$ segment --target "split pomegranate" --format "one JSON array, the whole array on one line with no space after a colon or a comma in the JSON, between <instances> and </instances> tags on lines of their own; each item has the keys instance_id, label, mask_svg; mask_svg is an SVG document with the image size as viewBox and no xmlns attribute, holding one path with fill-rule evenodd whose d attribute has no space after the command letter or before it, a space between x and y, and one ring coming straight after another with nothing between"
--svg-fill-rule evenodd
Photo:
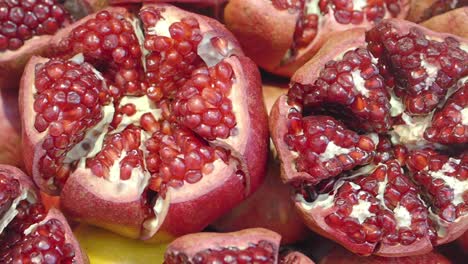
<instances>
[{"instance_id":1,"label":"split pomegranate","mask_svg":"<svg viewBox=\"0 0 468 264\"><path fill-rule=\"evenodd\" d=\"M395 17L404 19L409 9L410 0L360 1L310 0L296 0L292 1L278 0L234 0L229 2L225 9L225 21L227 26L238 38L247 54L259 65L267 71L284 76L292 76L294 72L314 55L333 32L337 32L356 27L369 27L385 18Z\"/></svg>"},{"instance_id":2,"label":"split pomegranate","mask_svg":"<svg viewBox=\"0 0 468 264\"><path fill-rule=\"evenodd\" d=\"M281 237L276 233L267 229L257 228L253 228L231 233L208 233L208 232L186 235L175 240L167 247L164 264L201 263L237 263L241 264L254 263L283 263L287 264L312 263L307 257L301 254L290 255L285 259L279 259L278 254Z\"/></svg>"},{"instance_id":3,"label":"split pomegranate","mask_svg":"<svg viewBox=\"0 0 468 264\"><path fill-rule=\"evenodd\" d=\"M79 18L94 10L102 8L107 2L106 0L67 0L63 1L55 0L0 0L0 87L7 88L5 87L15 88L18 86L22 71L29 58L33 55L39 55L50 54L49 43L53 34L54 34L61 28L68 26L74 18Z\"/></svg>"},{"instance_id":4,"label":"split pomegranate","mask_svg":"<svg viewBox=\"0 0 468 264\"><path fill-rule=\"evenodd\" d=\"M217 21L164 4L145 4L136 15L123 8L112 7L89 16L58 32L52 42L57 53L54 59L33 57L26 67L20 91L24 154L27 171L31 174L41 190L60 197L63 210L75 219L103 227L133 238L149 239L160 229L161 239L201 230L254 192L263 180L267 156L268 132L267 117L262 98L259 72L253 63L243 55L234 37Z\"/></svg>"},{"instance_id":5,"label":"split pomegranate","mask_svg":"<svg viewBox=\"0 0 468 264\"><path fill-rule=\"evenodd\" d=\"M0 263L88 263L87 259L82 253L80 248L67 222L60 212L56 209L51 209L47 212L41 202L40 197L28 176L18 169L14 167L6 165L0 165L0 247Z\"/></svg>"},{"instance_id":6,"label":"split pomegranate","mask_svg":"<svg viewBox=\"0 0 468 264\"><path fill-rule=\"evenodd\" d=\"M384 264L388 263L409 264L418 264L422 263L433 264L450 264L451 262L444 256L438 252L432 251L426 254L416 256L402 257L394 257L390 258L377 256L365 257L355 255L348 251L342 248L337 247L333 250L318 263L323 264Z\"/></svg>"},{"instance_id":7,"label":"split pomegranate","mask_svg":"<svg viewBox=\"0 0 468 264\"><path fill-rule=\"evenodd\" d=\"M362 29L355 29L333 36L315 57L297 71L292 79L289 92L277 100L270 116L272 138L282 163L282 178L296 189L295 203L306 224L313 230L341 244L349 250L360 255L405 256L427 253L435 246L453 241L468 229L468 160L465 152L468 141L467 77L468 73L468 40L447 34L437 33L407 21L391 19L385 20L366 32Z\"/></svg>"},{"instance_id":8,"label":"split pomegranate","mask_svg":"<svg viewBox=\"0 0 468 264\"><path fill-rule=\"evenodd\" d=\"M424 21L433 17L444 13L459 7L468 6L468 0L412 0L410 10L407 17L408 20L418 23Z\"/></svg>"},{"instance_id":9,"label":"split pomegranate","mask_svg":"<svg viewBox=\"0 0 468 264\"><path fill-rule=\"evenodd\" d=\"M223 232L231 232L249 228L260 227L274 231L281 235L281 244L290 244L305 239L310 233L295 210L294 205L290 199L293 190L287 185L282 182L280 176L280 164L275 151L274 146L270 143L270 152L265 180L259 188L254 194L228 213L215 222L213 225L216 230ZM288 90L277 86L263 85L263 94L267 110L270 110L276 99Z\"/></svg>"}]
</instances>

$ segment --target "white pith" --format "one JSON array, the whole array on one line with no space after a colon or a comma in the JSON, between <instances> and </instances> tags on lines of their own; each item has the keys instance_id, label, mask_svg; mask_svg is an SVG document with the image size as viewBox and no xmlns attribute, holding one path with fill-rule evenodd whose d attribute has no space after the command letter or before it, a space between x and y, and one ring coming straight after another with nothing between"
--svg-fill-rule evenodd
<instances>
[{"instance_id":1,"label":"white pith","mask_svg":"<svg viewBox=\"0 0 468 264\"><path fill-rule=\"evenodd\" d=\"M398 204L393 210L396 222L397 222L397 226L401 228L406 227L410 227L411 225L411 215L407 208L398 203Z\"/></svg>"},{"instance_id":2,"label":"white pith","mask_svg":"<svg viewBox=\"0 0 468 264\"><path fill-rule=\"evenodd\" d=\"M131 24L133 28L141 49L142 54L141 59L142 64L145 71L146 73L146 57L149 53L149 51L144 48L144 42L145 40L142 28L141 29L141 24L139 19L135 18L131 19L128 19L128 20Z\"/></svg>"},{"instance_id":3,"label":"white pith","mask_svg":"<svg viewBox=\"0 0 468 264\"><path fill-rule=\"evenodd\" d=\"M395 117L403 113L405 108L405 107L399 98L398 99L392 90L390 93L390 104L391 106L390 113L392 117Z\"/></svg>"},{"instance_id":4,"label":"white pith","mask_svg":"<svg viewBox=\"0 0 468 264\"><path fill-rule=\"evenodd\" d=\"M134 96L124 96L121 100L118 107L122 107L128 104L133 104L135 107L136 113L130 116L126 115L123 115L122 119L118 126L115 130L115 132L119 132L125 129L128 125L133 124L139 127L141 116L146 113L151 113L155 119L155 120L159 120L162 114L162 112L156 105L153 101L146 96L142 96L138 97Z\"/></svg>"},{"instance_id":5,"label":"white pith","mask_svg":"<svg viewBox=\"0 0 468 264\"><path fill-rule=\"evenodd\" d=\"M425 80L425 87L422 87L422 89L426 89L430 87L435 81L437 77L437 74L439 69L436 65L432 64L426 60L425 59L423 54L421 52L420 56L421 62L421 67L425 70L428 77ZM415 72L411 72L412 76L414 73Z\"/></svg>"},{"instance_id":6,"label":"white pith","mask_svg":"<svg viewBox=\"0 0 468 264\"><path fill-rule=\"evenodd\" d=\"M359 199L357 204L352 206L352 211L349 216L357 219L361 225L368 217L375 216L375 214L370 212L369 210L372 204L368 201Z\"/></svg>"},{"instance_id":7,"label":"white pith","mask_svg":"<svg viewBox=\"0 0 468 264\"><path fill-rule=\"evenodd\" d=\"M365 86L365 81L361 76L360 71L356 69L351 72L353 79L355 89L361 94L365 97L368 98L369 96L369 91Z\"/></svg>"},{"instance_id":8,"label":"white pith","mask_svg":"<svg viewBox=\"0 0 468 264\"><path fill-rule=\"evenodd\" d=\"M332 158L343 154L347 154L351 152L351 149L347 148L344 148L335 144L333 141L330 141L327 145L327 146L324 152L319 155L319 159L323 162L328 160Z\"/></svg>"},{"instance_id":9,"label":"white pith","mask_svg":"<svg viewBox=\"0 0 468 264\"><path fill-rule=\"evenodd\" d=\"M455 206L464 202L463 193L468 190L468 181L461 181L456 178L457 177L449 176L447 174L455 172L455 168L450 165L453 163L460 164L460 160L452 158L448 158L450 159L444 164L440 170L436 171L428 171L430 176L435 179L440 179L444 181L446 186L449 186L453 191L454 198L453 198L452 202ZM428 170L427 166L425 169Z\"/></svg>"},{"instance_id":10,"label":"white pith","mask_svg":"<svg viewBox=\"0 0 468 264\"><path fill-rule=\"evenodd\" d=\"M411 116L405 113L401 116L405 124L399 125L393 125L392 138L392 143L396 144L413 145L424 144L425 141L423 137L424 131L430 126L433 115L433 113L423 116Z\"/></svg>"},{"instance_id":11,"label":"white pith","mask_svg":"<svg viewBox=\"0 0 468 264\"><path fill-rule=\"evenodd\" d=\"M27 200L33 203L34 202L36 201L36 197L35 197L34 193L31 192L24 188L21 188L20 193L20 195L13 200L10 206L4 214L0 220L0 233L3 233L4 230L8 225L16 216L18 214L18 210L16 209L19 203L24 200Z\"/></svg>"},{"instance_id":12,"label":"white pith","mask_svg":"<svg viewBox=\"0 0 468 264\"><path fill-rule=\"evenodd\" d=\"M468 126L468 107L466 107L460 111L461 113L461 121L462 125L467 126Z\"/></svg>"},{"instance_id":13,"label":"white pith","mask_svg":"<svg viewBox=\"0 0 468 264\"><path fill-rule=\"evenodd\" d=\"M43 219L43 220L37 223L35 223L31 225L26 229L25 229L23 233L26 237L27 236L36 230L37 228L38 227L43 225L49 221L49 219Z\"/></svg>"}]
</instances>

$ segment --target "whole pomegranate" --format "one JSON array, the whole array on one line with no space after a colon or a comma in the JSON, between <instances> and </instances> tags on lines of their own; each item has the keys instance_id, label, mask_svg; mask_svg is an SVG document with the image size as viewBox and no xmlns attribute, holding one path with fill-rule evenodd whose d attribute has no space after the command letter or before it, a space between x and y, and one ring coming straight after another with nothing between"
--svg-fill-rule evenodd
<instances>
[{"instance_id":1,"label":"whole pomegranate","mask_svg":"<svg viewBox=\"0 0 468 264\"><path fill-rule=\"evenodd\" d=\"M59 29L69 25L74 18L78 18L94 10L98 10L107 4L107 0L0 0L0 87L4 89L17 87L23 68L28 59L33 55L46 54L51 51L49 46L49 42L53 34L57 32Z\"/></svg>"},{"instance_id":2,"label":"whole pomegranate","mask_svg":"<svg viewBox=\"0 0 468 264\"><path fill-rule=\"evenodd\" d=\"M249 228L260 227L274 231L282 236L281 244L290 244L305 239L310 233L295 210L294 205L290 199L292 193L292 188L281 181L280 174L280 164L275 151L274 146L270 143L270 151L267 170L265 180L259 188L254 194L228 213L215 222L213 225L215 229L224 232L231 232ZM288 90L274 85L263 85L263 93L268 112L276 99Z\"/></svg>"},{"instance_id":3,"label":"whole pomegranate","mask_svg":"<svg viewBox=\"0 0 468 264\"><path fill-rule=\"evenodd\" d=\"M0 128L2 132L0 135L0 142L3 142L0 146L0 164L6 164L19 167L23 167L23 161L21 147L21 137L20 118L18 104L18 91L14 89L3 89L0 86Z\"/></svg>"},{"instance_id":4,"label":"whole pomegranate","mask_svg":"<svg viewBox=\"0 0 468 264\"><path fill-rule=\"evenodd\" d=\"M273 107L270 119L272 137L280 158L283 181L290 183L296 190L295 205L309 228L341 244L352 252L363 255L403 256L427 253L435 246L453 241L468 229L468 156L466 152L468 140L468 40L447 34L437 33L407 21L392 19L381 22L367 32L360 28L333 35L315 57L297 71L293 77L288 94L280 97Z\"/></svg>"},{"instance_id":5,"label":"whole pomegranate","mask_svg":"<svg viewBox=\"0 0 468 264\"><path fill-rule=\"evenodd\" d=\"M82 252L67 222L61 213L56 209L45 210L37 191L28 176L18 169L8 165L0 165L0 262L5 264L14 263L75 263L79 264L88 262L87 258Z\"/></svg>"},{"instance_id":6,"label":"whole pomegranate","mask_svg":"<svg viewBox=\"0 0 468 264\"><path fill-rule=\"evenodd\" d=\"M60 197L63 210L72 218L109 229L129 237L149 239L159 230L162 238L199 231L247 197L259 186L264 176L268 147L268 128L266 112L262 99L259 70L242 52L233 36L217 21L164 4L145 4L135 15L124 8L112 7L86 17L57 33L51 43L56 54L54 58L33 57L28 63L21 81L20 100L25 167L41 190Z\"/></svg>"},{"instance_id":7,"label":"whole pomegranate","mask_svg":"<svg viewBox=\"0 0 468 264\"><path fill-rule=\"evenodd\" d=\"M294 0L290 1L282 0L232 0L226 5L224 16L227 27L234 33L241 43L247 55L251 57L256 63L269 72L290 77L301 66L317 53L320 48L333 32L337 32L356 27L370 27L383 19L392 17L403 18L407 15L410 4L409 0L362 1L352 0Z\"/></svg>"},{"instance_id":8,"label":"whole pomegranate","mask_svg":"<svg viewBox=\"0 0 468 264\"><path fill-rule=\"evenodd\" d=\"M456 25L463 25L468 19L468 6L456 9L433 17L421 23L425 27L438 32L443 32L453 34L464 38L468 38L468 28L464 26L453 26Z\"/></svg>"},{"instance_id":9,"label":"whole pomegranate","mask_svg":"<svg viewBox=\"0 0 468 264\"><path fill-rule=\"evenodd\" d=\"M444 13L459 7L463 7L468 5L468 0L412 0L410 10L407 17L408 20L418 23L424 21L433 17Z\"/></svg>"},{"instance_id":10,"label":"whole pomegranate","mask_svg":"<svg viewBox=\"0 0 468 264\"><path fill-rule=\"evenodd\" d=\"M340 247L338 247L333 250L318 263L323 264L393 264L420 264L424 263L429 264L450 264L451 262L444 256L438 252L432 251L428 253L423 255L403 257L383 257L377 256L365 257L356 255Z\"/></svg>"},{"instance_id":11,"label":"whole pomegranate","mask_svg":"<svg viewBox=\"0 0 468 264\"><path fill-rule=\"evenodd\" d=\"M168 247L165 254L165 264L204 263L237 263L241 264L256 263L269 264L274 263L297 264L313 264L314 262L304 255L298 252L290 252L279 256L280 235L267 229L259 228L253 228L231 233L208 233L208 232L185 235L173 241Z\"/></svg>"}]
</instances>

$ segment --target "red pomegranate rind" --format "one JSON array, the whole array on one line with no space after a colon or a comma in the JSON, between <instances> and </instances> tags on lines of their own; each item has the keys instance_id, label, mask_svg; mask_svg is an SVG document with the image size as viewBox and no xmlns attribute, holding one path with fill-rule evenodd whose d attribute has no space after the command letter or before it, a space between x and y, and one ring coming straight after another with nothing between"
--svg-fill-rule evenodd
<instances>
[{"instance_id":1,"label":"red pomegranate rind","mask_svg":"<svg viewBox=\"0 0 468 264\"><path fill-rule=\"evenodd\" d=\"M373 256L365 257L354 254L342 248L335 248L326 256L320 260L319 264L387 264L391 263L408 264L426 263L431 264L448 264L452 263L443 255L435 251L431 251L430 253L414 256L402 257L389 257Z\"/></svg>"},{"instance_id":2,"label":"red pomegranate rind","mask_svg":"<svg viewBox=\"0 0 468 264\"><path fill-rule=\"evenodd\" d=\"M227 1L228 0L109 0L110 5L115 4L136 3L184 3L190 4L211 5L220 5Z\"/></svg>"},{"instance_id":3,"label":"red pomegranate rind","mask_svg":"<svg viewBox=\"0 0 468 264\"><path fill-rule=\"evenodd\" d=\"M436 111L432 119L431 125L424 131L424 138L429 141L444 144L462 144L468 142L468 82L465 82L447 101L443 107L440 110Z\"/></svg>"},{"instance_id":4,"label":"red pomegranate rind","mask_svg":"<svg viewBox=\"0 0 468 264\"><path fill-rule=\"evenodd\" d=\"M293 251L281 256L280 255L280 259L279 263L282 264L312 264L316 263L303 254L297 251Z\"/></svg>"},{"instance_id":5,"label":"red pomegranate rind","mask_svg":"<svg viewBox=\"0 0 468 264\"><path fill-rule=\"evenodd\" d=\"M468 17L468 7L462 7L436 16L421 23L421 25L430 29L437 32L443 32L453 34L459 36L463 38L468 38L468 31L467 27L462 25L465 25ZM461 26L452 26L454 25L459 25Z\"/></svg>"},{"instance_id":6,"label":"red pomegranate rind","mask_svg":"<svg viewBox=\"0 0 468 264\"><path fill-rule=\"evenodd\" d=\"M0 107L1 105L0 114L0 126L3 132L1 136L5 137L0 141L4 142L0 149L0 164L10 165L22 168L24 166L23 161L21 147L21 129L19 120L20 116L18 105L18 91L11 89L0 89Z\"/></svg>"},{"instance_id":7,"label":"red pomegranate rind","mask_svg":"<svg viewBox=\"0 0 468 264\"><path fill-rule=\"evenodd\" d=\"M467 5L468 3L466 0L420 0L416 1L411 1L411 5L410 10L406 19L413 22L419 23L438 15L440 15L458 7L462 7Z\"/></svg>"},{"instance_id":8,"label":"red pomegranate rind","mask_svg":"<svg viewBox=\"0 0 468 264\"><path fill-rule=\"evenodd\" d=\"M263 68L270 72L288 77L293 75L295 71L312 57L335 31L342 31L359 26L364 27L370 27L373 23L363 19L362 12L354 12L358 20L351 22L352 15L345 10L353 7L345 7L337 13L332 11L338 3L323 1L306 2L304 8L304 1L296 1L292 3L281 1L250 1L236 0L229 2L225 9L225 20L228 27L239 39L246 53ZM375 17L375 21L390 17L405 18L409 8L409 0L397 1L380 2L372 8L368 8L368 17ZM382 5L392 5L394 16ZM309 28L317 25L317 13L319 21L319 28L315 30ZM361 10L365 7L360 6L357 10ZM309 10L310 14L306 14L305 10ZM240 9L247 12L239 12Z\"/></svg>"},{"instance_id":9,"label":"red pomegranate rind","mask_svg":"<svg viewBox=\"0 0 468 264\"><path fill-rule=\"evenodd\" d=\"M459 79L465 75L468 68L466 61L468 54L464 49L466 40L447 34L439 34L433 39L429 38L435 33L425 28L416 28L414 23L395 20L387 20L366 33L366 39L369 43L369 48L375 56L379 58L379 62L389 64L389 70L394 73L386 76L387 82L392 88L391 78L395 78L393 91L397 97L401 99L405 107L405 112L412 115L426 115L436 108L439 102L444 99L449 90Z\"/></svg>"},{"instance_id":10,"label":"red pomegranate rind","mask_svg":"<svg viewBox=\"0 0 468 264\"><path fill-rule=\"evenodd\" d=\"M87 124L70 139L77 137L76 144L58 152L53 148L53 153L66 155L50 165L46 163L41 170L37 163L48 148L47 137L59 134L55 127L47 127L36 120L42 115L40 98L33 98L32 83L42 87L41 68L35 69L38 62L44 62L46 66L55 62L37 58L32 59L22 80L21 103L23 110L25 145L31 162L28 167L39 186L46 190L51 184L40 174L59 164L54 176L61 181L48 193L60 194L62 208L72 217L136 238L150 239L159 229L174 236L200 230L252 193L262 181L265 169L268 132L264 106L261 102L260 78L257 67L243 55L236 40L222 25L211 19L190 13L168 5L144 5L139 14L145 31L146 39L139 37L138 20L122 8L110 8L85 18L58 33L53 40L63 58L72 58L73 62L61 62L84 69L88 67L103 84L91 85L101 91L98 109L82 120ZM190 105L190 99L181 94L192 91L190 86L197 86L199 95L209 97L201 103L216 110L208 99L213 99L213 93L206 93L210 86L224 92L220 108L231 114L230 123L224 119L223 125L235 123L224 133L211 133L219 126L210 121L211 131L190 127L185 110L198 114L200 104ZM119 64L120 49L128 47L111 45L111 41L103 41L103 48L91 46L99 42L94 36L86 39L83 48L79 43L71 44L70 40L81 39L80 34L93 35L97 23L120 33L117 38L131 44L129 60ZM160 74L163 78L149 81L157 70L152 68L156 56L162 69L174 66L174 58L184 51L196 59L187 61L181 75ZM203 168L196 167L195 154L204 155ZM153 45L159 38L174 46L168 47ZM188 46L184 44L185 33L193 42ZM102 146L96 143L99 133L104 137ZM145 75L139 61L144 53ZM62 87L60 81L52 84L56 87ZM132 217L121 218L122 213ZM83 57L73 54L83 52ZM106 103L113 98L114 104ZM32 73L37 73L38 79Z\"/></svg>"},{"instance_id":11,"label":"red pomegranate rind","mask_svg":"<svg viewBox=\"0 0 468 264\"><path fill-rule=\"evenodd\" d=\"M254 228L231 233L199 233L186 235L175 240L169 245L166 251L164 263L168 264L191 263L205 263L217 261L222 261L227 258L235 260L239 262L256 263L277 263L279 246L281 237L276 233L266 229L258 228Z\"/></svg>"},{"instance_id":12,"label":"red pomegranate rind","mask_svg":"<svg viewBox=\"0 0 468 264\"><path fill-rule=\"evenodd\" d=\"M412 177L421 187L424 191L427 197L431 202L431 208L428 213L438 216L438 231L440 234L437 243L442 244L448 243L452 241L468 230L467 214L468 208L468 185L466 181L468 178L468 155L464 154L459 158L455 158L442 155L430 150L420 150L412 152L408 157L407 162L409 170L413 173Z\"/></svg>"}]
</instances>

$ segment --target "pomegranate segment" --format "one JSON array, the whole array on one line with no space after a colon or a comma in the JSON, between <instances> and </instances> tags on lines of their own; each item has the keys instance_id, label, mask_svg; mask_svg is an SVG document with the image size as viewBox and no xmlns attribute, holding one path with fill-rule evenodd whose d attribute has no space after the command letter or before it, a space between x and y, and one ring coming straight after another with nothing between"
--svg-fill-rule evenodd
<instances>
[{"instance_id":1,"label":"pomegranate segment","mask_svg":"<svg viewBox=\"0 0 468 264\"><path fill-rule=\"evenodd\" d=\"M83 255L65 219L58 210L52 208L47 212L39 199L38 194L27 176L18 169L5 165L0 165L0 190L2 198L0 216L1 220L0 251L0 261L3 263L16 263L20 262L33 263L87 263L87 259Z\"/></svg>"},{"instance_id":2,"label":"pomegranate segment","mask_svg":"<svg viewBox=\"0 0 468 264\"><path fill-rule=\"evenodd\" d=\"M266 161L268 137L266 115L261 95L259 74L253 63L243 55L235 39L216 21L165 4L147 4L136 15L123 8L109 8L84 18L58 33L53 40L59 58L50 59L36 57L30 60L22 80L20 99L27 169L43 191L60 196L63 209L74 218L110 229L130 237L149 239L160 229L171 236L199 231L252 193L262 181ZM184 215L191 215L194 219L180 220ZM121 214L130 216L122 219Z\"/></svg>"},{"instance_id":3,"label":"pomegranate segment","mask_svg":"<svg viewBox=\"0 0 468 264\"><path fill-rule=\"evenodd\" d=\"M368 31L354 30L332 37L319 53L293 76L288 94L279 98L273 107L271 125L272 137L282 163L282 179L296 188L296 207L308 226L315 231L341 244L351 251L363 255L399 256L420 254L431 251L434 246L452 241L468 229L466 217L467 167L466 153L459 157L467 142L464 114L466 110L467 40L446 34L435 33L412 23L394 19L382 22ZM340 79L342 72L350 72L355 66L363 80L369 73L374 79L376 90L362 89L363 81L354 75ZM342 148L347 144L360 151L361 160L355 158L353 150ZM369 91L375 92L378 96L362 100ZM323 163L324 155L332 161L333 166ZM368 105L374 106L364 113L360 111ZM327 149L333 147L328 156Z\"/></svg>"},{"instance_id":4,"label":"pomegranate segment","mask_svg":"<svg viewBox=\"0 0 468 264\"><path fill-rule=\"evenodd\" d=\"M227 25L239 39L247 54L253 58L261 67L270 72L286 76L292 76L297 69L314 56L331 34L352 28L359 27L369 28L383 19L388 18L404 18L408 12L410 0L364 1L302 0L293 1L275 0L250 1L235 0L228 3L225 10L225 20Z\"/></svg>"},{"instance_id":5,"label":"pomegranate segment","mask_svg":"<svg viewBox=\"0 0 468 264\"><path fill-rule=\"evenodd\" d=\"M164 263L168 264L191 263L228 263L232 262L241 263L277 263L278 257L279 244L281 237L276 233L266 229L258 228L253 229L246 229L241 231L230 233L199 233L187 235L174 240L168 247L165 254L165 259Z\"/></svg>"}]
</instances>

